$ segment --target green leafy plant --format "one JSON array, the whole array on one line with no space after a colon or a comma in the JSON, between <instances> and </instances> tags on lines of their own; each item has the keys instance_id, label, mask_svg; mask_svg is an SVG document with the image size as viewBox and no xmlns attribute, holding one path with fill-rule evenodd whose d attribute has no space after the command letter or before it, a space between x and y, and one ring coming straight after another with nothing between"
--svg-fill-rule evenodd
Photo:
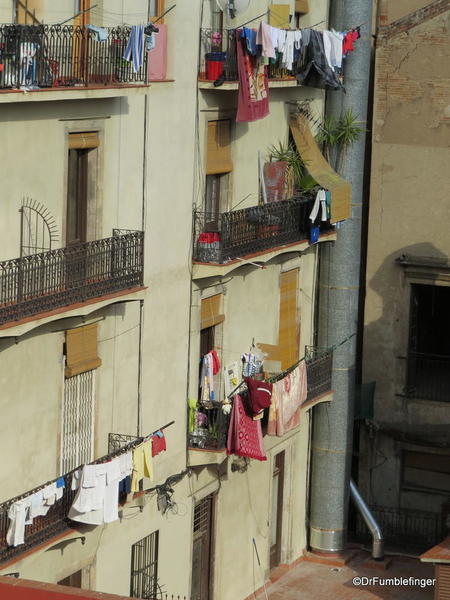
<instances>
[{"instance_id":1,"label":"green leafy plant","mask_svg":"<svg viewBox=\"0 0 450 600\"><path fill-rule=\"evenodd\" d=\"M341 172L343 168L348 149L352 144L358 140L360 136L365 130L360 126L362 123L353 112L350 107L338 118L331 116L326 117L319 127L319 131L316 137L318 143L323 145L324 155L337 172Z\"/></svg>"}]
</instances>

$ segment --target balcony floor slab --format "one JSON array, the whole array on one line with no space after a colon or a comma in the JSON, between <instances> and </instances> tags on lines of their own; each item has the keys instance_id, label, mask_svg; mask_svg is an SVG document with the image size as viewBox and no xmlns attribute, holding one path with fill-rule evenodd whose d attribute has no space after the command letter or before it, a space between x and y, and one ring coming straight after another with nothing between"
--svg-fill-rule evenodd
<instances>
[{"instance_id":1,"label":"balcony floor slab","mask_svg":"<svg viewBox=\"0 0 450 600\"><path fill-rule=\"evenodd\" d=\"M145 95L148 91L150 84L137 85L103 86L96 87L92 86L42 88L28 91L19 89L4 89L0 90L0 103L15 103L28 102L74 100L105 98L110 98L134 95Z\"/></svg>"},{"instance_id":2,"label":"balcony floor slab","mask_svg":"<svg viewBox=\"0 0 450 600\"><path fill-rule=\"evenodd\" d=\"M118 302L123 301L129 302L141 300L144 298L146 287L136 286L136 287L124 290L96 298L92 298L81 303L77 303L66 306L59 307L55 310L37 314L17 321L13 321L0 325L0 338L13 337L18 337L40 326L62 318L85 316L99 309Z\"/></svg>"},{"instance_id":3,"label":"balcony floor slab","mask_svg":"<svg viewBox=\"0 0 450 600\"><path fill-rule=\"evenodd\" d=\"M282 254L292 252L304 252L310 245L309 240L305 239L289 244L272 248L249 255L244 256L240 259L235 259L223 264L219 263L202 263L197 261L193 261L193 265L192 276L194 280L210 277L217 277L224 276L242 266L253 262L265 264L274 258ZM335 231L322 234L319 239L319 243L333 241L337 239L337 235Z\"/></svg>"}]
</instances>

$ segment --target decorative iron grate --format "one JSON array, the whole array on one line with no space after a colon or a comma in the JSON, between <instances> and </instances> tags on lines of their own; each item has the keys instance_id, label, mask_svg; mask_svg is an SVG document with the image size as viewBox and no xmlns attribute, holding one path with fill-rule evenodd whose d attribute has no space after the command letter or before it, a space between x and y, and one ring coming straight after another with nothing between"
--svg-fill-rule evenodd
<instances>
[{"instance_id":1,"label":"decorative iron grate","mask_svg":"<svg viewBox=\"0 0 450 600\"><path fill-rule=\"evenodd\" d=\"M145 52L142 66L137 73L133 72L132 65L122 58L132 29L126 26L107 28L107 39L102 42L97 41L95 33L85 27L68 25L36 25L2 24L0 28L0 46L2 50L2 60L3 68L0 81L0 88L33 88L80 87L95 85L117 85L135 83L145 83L147 79L147 53Z\"/></svg>"},{"instance_id":2,"label":"decorative iron grate","mask_svg":"<svg viewBox=\"0 0 450 600\"><path fill-rule=\"evenodd\" d=\"M138 231L131 233L74 245L59 249L0 262L0 325L54 309L130 288L143 285L143 255L144 233Z\"/></svg>"},{"instance_id":3,"label":"decorative iron grate","mask_svg":"<svg viewBox=\"0 0 450 600\"><path fill-rule=\"evenodd\" d=\"M195 211L194 215L195 231L193 257L195 261L209 263L225 263L231 260L279 246L308 239L310 234L310 224L309 217L314 201L313 195L306 195L292 199L228 212L219 215L213 215L200 211ZM334 229L327 221L321 224L321 232L326 232ZM213 222L217 225L214 231L208 231L207 223ZM216 234L214 241L211 236L205 235L209 233Z\"/></svg>"},{"instance_id":4,"label":"decorative iron grate","mask_svg":"<svg viewBox=\"0 0 450 600\"><path fill-rule=\"evenodd\" d=\"M332 389L332 373L333 351L330 349L323 349L307 346L306 351L307 383L307 400L311 400L331 391Z\"/></svg>"}]
</instances>

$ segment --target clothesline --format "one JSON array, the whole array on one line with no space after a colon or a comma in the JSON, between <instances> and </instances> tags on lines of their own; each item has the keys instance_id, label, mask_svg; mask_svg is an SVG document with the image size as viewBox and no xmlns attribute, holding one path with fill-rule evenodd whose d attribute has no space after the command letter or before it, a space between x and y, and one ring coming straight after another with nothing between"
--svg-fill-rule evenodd
<instances>
[{"instance_id":1,"label":"clothesline","mask_svg":"<svg viewBox=\"0 0 450 600\"><path fill-rule=\"evenodd\" d=\"M304 356L295 363L289 367L289 368L266 380L269 383L273 383L279 381L285 377L291 372L302 362L306 360L306 356ZM331 352L346 343L352 338L356 336L356 332L346 338L342 341L328 348L327 351ZM241 387L246 384L243 379L232 391L227 397L227 399L232 398Z\"/></svg>"},{"instance_id":2,"label":"clothesline","mask_svg":"<svg viewBox=\"0 0 450 600\"><path fill-rule=\"evenodd\" d=\"M175 423L174 420L159 428L150 434L144 437L139 437L122 448L111 453L103 456L89 464L102 464L127 452L148 440L153 436ZM66 477L81 469L83 465L80 465L70 471L35 488L11 499L4 503L2 506L9 505L14 503L42 490L46 487L56 482L61 477Z\"/></svg>"}]
</instances>

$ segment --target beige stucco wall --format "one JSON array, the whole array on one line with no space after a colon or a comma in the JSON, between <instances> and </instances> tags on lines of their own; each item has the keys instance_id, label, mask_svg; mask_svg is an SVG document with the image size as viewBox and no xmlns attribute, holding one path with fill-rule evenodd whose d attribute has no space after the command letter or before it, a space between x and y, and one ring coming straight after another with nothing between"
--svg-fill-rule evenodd
<instances>
[{"instance_id":1,"label":"beige stucco wall","mask_svg":"<svg viewBox=\"0 0 450 600\"><path fill-rule=\"evenodd\" d=\"M151 85L146 98L127 96L111 99L12 104L2 110L2 164L9 168L2 187L1 260L18 256L19 230L18 209L23 195L29 195L44 203L56 219L60 233L64 228L66 160L65 135L68 129L101 131L101 175L98 192L102 208L94 237L109 236L113 227L145 229L145 293L142 340L141 434L148 433L172 420L176 421L166 432L168 450L155 460L155 484L186 467L186 392L196 393L198 372L200 290L220 281L194 282L191 296L192 207L202 202L204 188L205 128L207 120L224 111L234 114L237 92L197 91L197 50L201 3L182 0L166 19L169 31L168 74L174 81ZM268 462L252 462L246 474L231 473L229 461L218 499L214 584L217 599L240 599L262 585L268 574L271 484L274 455L284 449L287 455L282 560L289 563L299 557L306 544L305 525L309 416L305 413L299 430L281 439L265 439ZM160 516L154 496L141 513L137 507L126 506L123 521L87 532L84 547L79 541L36 552L14 564L23 577L54 582L87 565L91 565L91 588L107 592L128 594L131 544L154 531L160 530L159 579L169 593L188 596L191 571L193 501L209 490L219 489L214 468L204 469L176 486L177 515ZM5 381L0 400L11 420L22 420L25 408L29 407L30 435L35 442L36 470L30 472L25 449L15 458L20 477L10 477L2 490L5 499L41 483L55 475L62 379L62 346L65 321L57 320L20 338L17 345L5 341L0 370ZM313 339L313 311L317 259L315 247L300 256L291 253L275 258L264 270L244 266L231 273L225 300L226 319L223 329L223 362L234 360L247 349L252 339L275 345L278 336L279 280L281 269L300 268L298 304L301 323L300 356ZM135 434L137 426L139 303L120 303L90 314L86 322L99 319L99 353L103 364L98 370L97 457L105 452L108 432ZM260 122L234 126L232 148L234 168L231 178L231 207L250 194L241 207L258 204L258 149L266 158L268 146L288 139L287 101L313 97L316 114L322 114L324 93L318 90L288 89L270 91L270 115ZM316 23L325 17L328 2L315 3L304 24ZM248 569L255 559L251 537L255 537L263 562L262 571ZM122 11L122 2L109 5L104 24L113 26L113 13ZM268 2L252 3L250 18L264 10ZM147 121L146 167L143 171L144 115ZM124 14L139 12L136 2L127 1ZM29 380L22 380L24 361L30 357ZM16 444L8 430L2 444ZM242 498L242 505L236 511L236 498ZM69 326L79 324L81 319L72 319ZM39 403L29 401L38 395Z\"/></svg>"},{"instance_id":2,"label":"beige stucco wall","mask_svg":"<svg viewBox=\"0 0 450 600\"><path fill-rule=\"evenodd\" d=\"M448 31L449 15L448 11L404 32L387 38L380 36L376 50L372 164L364 327L363 381L376 381L375 419L396 426L413 426L442 425L449 422L448 403L405 398L406 364L411 283L434 283L430 280L410 277L395 260L403 254L448 259L450 252L448 232L448 197L450 190L448 171L450 156L448 148L448 111L450 82L448 78ZM372 431L372 439L362 436L360 481L374 503L439 511L443 497L400 491L403 448L423 452L421 446L409 446ZM428 3L393 3L389 3L389 21ZM373 469L370 486L368 469L372 465L380 465Z\"/></svg>"}]
</instances>

